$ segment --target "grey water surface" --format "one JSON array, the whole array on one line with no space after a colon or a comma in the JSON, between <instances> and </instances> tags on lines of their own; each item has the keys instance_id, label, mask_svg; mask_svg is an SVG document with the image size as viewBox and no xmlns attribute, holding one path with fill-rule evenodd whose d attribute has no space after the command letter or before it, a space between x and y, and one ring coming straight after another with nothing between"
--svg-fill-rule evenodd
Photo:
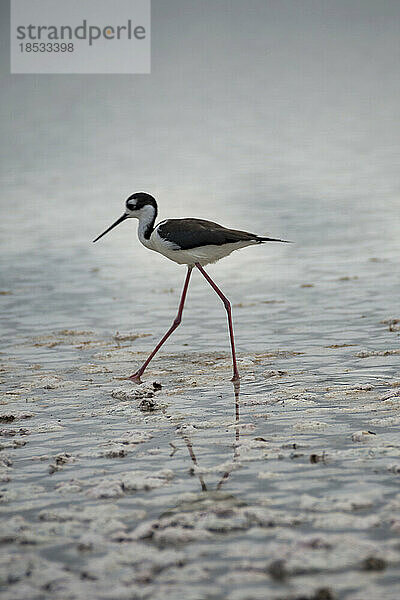
<instances>
[{"instance_id":1,"label":"grey water surface","mask_svg":"<svg viewBox=\"0 0 400 600\"><path fill-rule=\"evenodd\" d=\"M2 9L0 292L1 311L0 502L0 597L9 600L74 599L296 600L393 600L399 597L400 530L399 217L399 4L394 2L188 1L152 2L152 74L148 76L12 76L8 74L7 9ZM139 189L157 196L161 218L195 216L261 234L292 240L293 245L267 244L235 253L207 270L232 301L241 381L240 391L232 387L228 336L223 306L199 273L193 277L182 324L147 369L142 387L125 380L141 363L174 319L185 270L139 245L133 221L124 223L96 244L90 242L123 212L123 199Z\"/></svg>"}]
</instances>

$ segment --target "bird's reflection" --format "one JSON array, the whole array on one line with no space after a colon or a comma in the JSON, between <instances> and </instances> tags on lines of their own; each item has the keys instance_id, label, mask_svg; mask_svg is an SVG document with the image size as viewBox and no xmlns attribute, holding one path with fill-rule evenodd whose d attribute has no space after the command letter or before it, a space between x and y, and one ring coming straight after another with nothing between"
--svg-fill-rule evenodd
<instances>
[{"instance_id":1,"label":"bird's reflection","mask_svg":"<svg viewBox=\"0 0 400 600\"><path fill-rule=\"evenodd\" d=\"M184 435L183 438L188 450L189 454L194 465L198 466L198 464L196 456L194 452L192 443L190 439L187 435ZM199 480L203 491L207 491L207 487L202 475L198 474Z\"/></svg>"},{"instance_id":2,"label":"bird's reflection","mask_svg":"<svg viewBox=\"0 0 400 600\"><path fill-rule=\"evenodd\" d=\"M239 457L239 451L240 429L239 425L240 415L240 381L233 381L233 385L235 408L235 441L233 445L233 464L231 468L224 473L214 489L220 490L222 486L227 480L235 467L235 463ZM194 465L198 467L198 462L193 447L193 445L189 436L185 434L182 436L188 450L189 455ZM202 491L210 491L206 484L202 475L197 472Z\"/></svg>"}]
</instances>

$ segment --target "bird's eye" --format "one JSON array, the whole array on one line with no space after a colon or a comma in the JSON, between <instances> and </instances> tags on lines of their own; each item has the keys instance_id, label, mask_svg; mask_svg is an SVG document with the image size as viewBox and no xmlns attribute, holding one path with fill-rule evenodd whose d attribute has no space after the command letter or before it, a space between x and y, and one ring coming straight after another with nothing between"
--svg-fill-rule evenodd
<instances>
[{"instance_id":1,"label":"bird's eye","mask_svg":"<svg viewBox=\"0 0 400 600\"><path fill-rule=\"evenodd\" d=\"M134 210L136 207L136 203L134 202L127 202L126 207L130 210Z\"/></svg>"}]
</instances>

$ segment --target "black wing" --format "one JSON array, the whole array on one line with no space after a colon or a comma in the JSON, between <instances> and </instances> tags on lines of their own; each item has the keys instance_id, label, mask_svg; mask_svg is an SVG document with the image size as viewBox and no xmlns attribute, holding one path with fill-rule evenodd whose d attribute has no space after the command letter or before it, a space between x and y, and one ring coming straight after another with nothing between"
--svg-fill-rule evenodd
<instances>
[{"instance_id":1,"label":"black wing","mask_svg":"<svg viewBox=\"0 0 400 600\"><path fill-rule=\"evenodd\" d=\"M170 219L158 225L157 230L160 236L165 239L176 244L181 250L189 250L196 247L211 245L220 245L244 241L258 241L261 243L262 239L254 234L238 230L228 229L216 223L210 221L198 219Z\"/></svg>"}]
</instances>

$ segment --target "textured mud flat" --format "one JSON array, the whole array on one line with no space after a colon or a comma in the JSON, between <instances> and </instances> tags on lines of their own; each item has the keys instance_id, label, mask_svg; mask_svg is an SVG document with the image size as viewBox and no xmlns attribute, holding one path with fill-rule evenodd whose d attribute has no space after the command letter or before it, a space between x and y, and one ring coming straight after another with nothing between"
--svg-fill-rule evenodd
<instances>
[{"instance_id":1,"label":"textured mud flat","mask_svg":"<svg viewBox=\"0 0 400 600\"><path fill-rule=\"evenodd\" d=\"M65 330L20 342L14 349L14 357L2 361L1 376L3 391L0 408L1 522L1 597L6 600L73 599L163 599L167 598L249 600L263 599L362 600L376 598L391 600L399 597L400 535L400 381L393 376L375 377L376 360L393 366L396 353L367 353L358 347L345 349L355 362L343 377L329 380L316 369L303 369L310 362L306 355L284 350L241 356L238 361L243 376L240 392L231 388L229 356L221 353L161 355L149 370L144 384L137 387L124 379L145 355L131 350L136 333L105 338L90 332ZM42 361L27 366L25 356L33 356ZM364 370L361 381L357 376L362 361Z\"/></svg>"}]
</instances>

